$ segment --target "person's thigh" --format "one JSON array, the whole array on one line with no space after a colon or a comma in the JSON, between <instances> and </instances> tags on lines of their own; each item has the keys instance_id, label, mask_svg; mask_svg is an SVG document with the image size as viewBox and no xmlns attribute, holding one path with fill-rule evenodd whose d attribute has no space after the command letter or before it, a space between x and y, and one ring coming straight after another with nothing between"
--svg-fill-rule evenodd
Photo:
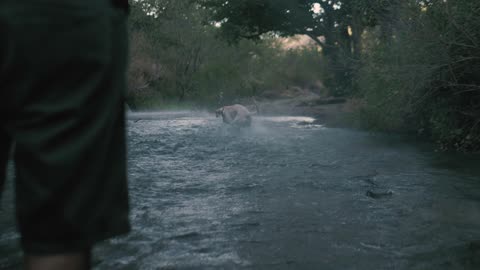
<instances>
[{"instance_id":1,"label":"person's thigh","mask_svg":"<svg viewBox=\"0 0 480 270\"><path fill-rule=\"evenodd\" d=\"M11 140L7 133L0 127L0 199L1 197L6 178L6 172L7 164L10 152L11 144Z\"/></svg>"},{"instance_id":2,"label":"person's thigh","mask_svg":"<svg viewBox=\"0 0 480 270\"><path fill-rule=\"evenodd\" d=\"M23 247L28 254L53 254L83 251L98 241L129 231L125 149L124 96L126 60L126 34L124 17L112 8L100 15L88 12L84 13L63 8L50 9L46 6L30 14L23 14L11 20L15 50L13 65L9 68L12 75L5 85L13 112L6 127L16 143L15 159L16 169L16 198L17 216Z\"/></svg>"}]
</instances>

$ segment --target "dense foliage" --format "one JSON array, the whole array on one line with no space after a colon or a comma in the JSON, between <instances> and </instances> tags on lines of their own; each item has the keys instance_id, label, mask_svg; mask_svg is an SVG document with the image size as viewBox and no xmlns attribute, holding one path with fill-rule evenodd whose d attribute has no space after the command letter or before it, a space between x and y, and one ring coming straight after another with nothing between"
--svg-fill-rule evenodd
<instances>
[{"instance_id":1,"label":"dense foliage","mask_svg":"<svg viewBox=\"0 0 480 270\"><path fill-rule=\"evenodd\" d=\"M428 136L438 142L443 149L452 148L459 150L474 151L480 149L480 19L477 15L480 10L480 2L467 0L450 1L432 1L419 4L412 1L405 3L397 8L396 17L391 21L392 35L378 43L377 33L373 31L363 36L364 52L356 75L359 85L358 94L364 98L366 106L363 111L362 118L369 128L389 130L409 129Z\"/></svg>"},{"instance_id":2,"label":"dense foliage","mask_svg":"<svg viewBox=\"0 0 480 270\"><path fill-rule=\"evenodd\" d=\"M149 108L158 108L172 105L179 106L196 106L217 105L234 102L239 99L260 95L263 91L272 91L294 85L301 87L307 82L315 81L322 77L322 55L316 48L297 51L284 51L273 37L266 37L260 41L242 40L234 44L219 38L221 27L208 17L209 11L193 1L186 0L166 1L142 1L133 3L130 18L131 46L131 62L129 74L129 84L128 102L132 107Z\"/></svg>"},{"instance_id":3,"label":"dense foliage","mask_svg":"<svg viewBox=\"0 0 480 270\"><path fill-rule=\"evenodd\" d=\"M308 0L251 0L243 1L199 0L210 11L213 19L224 22L223 36L231 41L241 38L258 38L266 33L273 32L280 35L306 34L317 42L322 49L331 76L325 82L332 94L352 96L362 101L363 107L357 114L362 125L373 129L395 131L412 131L429 137L438 142L443 149L453 148L458 150L473 151L480 150L480 16L480 2L475 0L373 0L316 1Z\"/></svg>"}]
</instances>

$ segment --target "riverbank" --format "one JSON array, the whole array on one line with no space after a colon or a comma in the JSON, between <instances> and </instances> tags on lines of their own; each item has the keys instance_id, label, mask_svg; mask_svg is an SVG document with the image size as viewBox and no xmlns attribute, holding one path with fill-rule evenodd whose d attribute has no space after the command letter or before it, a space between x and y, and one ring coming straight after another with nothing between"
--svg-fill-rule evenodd
<instances>
[{"instance_id":1,"label":"riverbank","mask_svg":"<svg viewBox=\"0 0 480 270\"><path fill-rule=\"evenodd\" d=\"M271 100L258 102L261 114L269 116L289 115L294 116L307 116L315 118L316 123L335 127L342 126L342 127L349 126L351 117L354 110L352 101L341 98L318 98L314 99L310 99L306 100L302 99L293 99Z\"/></svg>"},{"instance_id":2,"label":"riverbank","mask_svg":"<svg viewBox=\"0 0 480 270\"><path fill-rule=\"evenodd\" d=\"M261 97L257 104L260 110L260 115L273 116L289 115L292 116L307 116L315 118L315 122L319 124L337 127L350 127L354 125L353 116L361 106L361 102L357 100L349 98L324 96L308 90L296 89L295 91L283 92L273 97L268 95L265 97Z\"/></svg>"},{"instance_id":3,"label":"riverbank","mask_svg":"<svg viewBox=\"0 0 480 270\"><path fill-rule=\"evenodd\" d=\"M354 126L354 116L361 106L361 102L355 99L339 97L331 97L319 94L312 91L295 87L287 91L267 92L256 98L256 106L252 98L243 98L230 102L233 104L241 104L247 107L252 112L259 110L258 115L267 116L305 116L315 118L315 123L335 127L350 127ZM127 110L136 111L186 111L197 110L202 111L206 109L202 106L197 105L193 102L172 102L153 102L145 103L145 106L127 106ZM213 107L206 110L213 110Z\"/></svg>"}]
</instances>

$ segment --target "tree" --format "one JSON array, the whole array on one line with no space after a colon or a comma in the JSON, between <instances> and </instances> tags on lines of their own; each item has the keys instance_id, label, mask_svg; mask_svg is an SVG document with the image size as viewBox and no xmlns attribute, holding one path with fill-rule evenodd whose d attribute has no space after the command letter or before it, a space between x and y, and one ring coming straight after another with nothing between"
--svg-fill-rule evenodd
<instances>
[{"instance_id":1,"label":"tree","mask_svg":"<svg viewBox=\"0 0 480 270\"><path fill-rule=\"evenodd\" d=\"M380 15L385 13L393 0L376 0L372 1L364 0L327 1L297 0L255 0L235 1L213 0L197 0L200 4L210 10L212 20L220 23L223 36L234 42L242 38L253 39L260 39L265 33L273 33L280 36L290 36L298 34L306 35L313 39L322 49L324 55L328 57L330 63L331 71L335 74L333 82L327 82L331 88L337 88L337 94L341 94L347 88L352 88L352 72L353 66L360 56L360 47L361 35L365 27L375 25L380 19Z\"/></svg>"},{"instance_id":2,"label":"tree","mask_svg":"<svg viewBox=\"0 0 480 270\"><path fill-rule=\"evenodd\" d=\"M148 62L153 62L162 70L162 74L153 77L147 86L159 85L155 88L163 90L162 95L169 98L176 97L182 102L190 93L196 91L193 78L201 66L204 60L204 50L211 47L210 42L213 38L213 26L206 26L202 24L204 10L190 0L178 0L174 1L162 0L145 0L132 3L132 12L130 20L130 29L134 38L136 33L141 33L150 48Z\"/></svg>"}]
</instances>

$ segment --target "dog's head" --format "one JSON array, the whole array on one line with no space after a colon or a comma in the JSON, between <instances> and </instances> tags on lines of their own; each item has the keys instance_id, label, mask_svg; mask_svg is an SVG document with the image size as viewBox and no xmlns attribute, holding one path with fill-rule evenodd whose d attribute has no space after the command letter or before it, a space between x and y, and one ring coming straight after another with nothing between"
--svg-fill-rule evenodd
<instances>
[{"instance_id":1,"label":"dog's head","mask_svg":"<svg viewBox=\"0 0 480 270\"><path fill-rule=\"evenodd\" d=\"M224 111L224 107L217 109L215 112L216 117L218 118L219 116L223 116Z\"/></svg>"}]
</instances>

